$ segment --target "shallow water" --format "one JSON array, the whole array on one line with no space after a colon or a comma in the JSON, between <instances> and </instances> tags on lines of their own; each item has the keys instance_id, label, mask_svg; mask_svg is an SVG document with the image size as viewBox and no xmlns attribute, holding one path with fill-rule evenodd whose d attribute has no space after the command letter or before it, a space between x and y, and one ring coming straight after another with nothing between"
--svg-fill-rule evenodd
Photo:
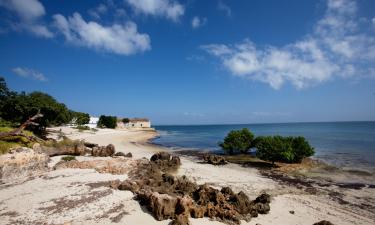
<instances>
[{"instance_id":1,"label":"shallow water","mask_svg":"<svg viewBox=\"0 0 375 225\"><path fill-rule=\"evenodd\" d=\"M253 124L231 125L205 125L183 126L154 126L160 132L160 137L152 141L155 143L169 147L197 150L222 151L218 146L218 142L222 141L228 132L234 129L249 128L256 136L263 135L302 136L306 138L315 149L316 153L314 157L344 169L354 169L375 171L375 122L323 122L321 123L290 123L268 124Z\"/></svg>"}]
</instances>

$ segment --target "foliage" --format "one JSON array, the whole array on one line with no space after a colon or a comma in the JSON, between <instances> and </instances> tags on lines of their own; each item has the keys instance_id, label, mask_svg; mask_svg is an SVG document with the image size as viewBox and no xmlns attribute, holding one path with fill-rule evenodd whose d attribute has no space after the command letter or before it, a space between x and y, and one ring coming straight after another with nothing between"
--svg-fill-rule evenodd
<instances>
[{"instance_id":1,"label":"foliage","mask_svg":"<svg viewBox=\"0 0 375 225\"><path fill-rule=\"evenodd\" d=\"M304 137L293 137L271 136L261 136L254 139L254 144L257 149L256 156L261 159L270 161L273 163L277 161L289 163L293 163L300 162L303 158L311 156L314 154L314 150L309 144Z\"/></svg>"},{"instance_id":2,"label":"foliage","mask_svg":"<svg viewBox=\"0 0 375 225\"><path fill-rule=\"evenodd\" d=\"M75 123L78 125L82 125L87 124L90 122L90 118L89 114L81 112L77 112L71 111L71 118L74 119L75 119Z\"/></svg>"},{"instance_id":3,"label":"foliage","mask_svg":"<svg viewBox=\"0 0 375 225\"><path fill-rule=\"evenodd\" d=\"M43 131L45 127L56 125L60 125L68 123L72 120L73 116L77 117L78 124L83 124L88 123L89 117L87 113L74 112L68 109L64 104L59 102L54 98L46 93L38 92L32 92L27 94L24 92L17 93L9 90L3 77L0 77L0 124L16 126L24 122L30 117L35 115L39 110L44 116L35 121L40 125L32 130L35 131Z\"/></svg>"},{"instance_id":4,"label":"foliage","mask_svg":"<svg viewBox=\"0 0 375 225\"><path fill-rule=\"evenodd\" d=\"M113 116L109 116L101 115L98 122L97 126L102 128L106 127L107 128L116 128L117 124L117 117Z\"/></svg>"},{"instance_id":5,"label":"foliage","mask_svg":"<svg viewBox=\"0 0 375 225\"><path fill-rule=\"evenodd\" d=\"M61 158L63 161L67 161L76 160L75 156L65 156Z\"/></svg>"},{"instance_id":6,"label":"foliage","mask_svg":"<svg viewBox=\"0 0 375 225\"><path fill-rule=\"evenodd\" d=\"M219 143L219 146L223 148L225 152L229 154L240 153L247 153L250 148L252 147L252 141L253 143L254 135L246 128L244 128L240 130L234 130L230 131L226 137L225 136L224 142Z\"/></svg>"},{"instance_id":7,"label":"foliage","mask_svg":"<svg viewBox=\"0 0 375 225\"><path fill-rule=\"evenodd\" d=\"M80 131L89 130L90 130L90 127L82 125L77 125L79 126L74 127Z\"/></svg>"},{"instance_id":8,"label":"foliage","mask_svg":"<svg viewBox=\"0 0 375 225\"><path fill-rule=\"evenodd\" d=\"M129 118L123 118L122 121L124 124L129 123L130 122Z\"/></svg>"},{"instance_id":9,"label":"foliage","mask_svg":"<svg viewBox=\"0 0 375 225\"><path fill-rule=\"evenodd\" d=\"M64 137L63 140L59 141L51 140L46 141L43 145L50 147L61 148L59 147L69 146L73 147L78 145L81 144L82 141L78 140L72 140L66 137Z\"/></svg>"}]
</instances>

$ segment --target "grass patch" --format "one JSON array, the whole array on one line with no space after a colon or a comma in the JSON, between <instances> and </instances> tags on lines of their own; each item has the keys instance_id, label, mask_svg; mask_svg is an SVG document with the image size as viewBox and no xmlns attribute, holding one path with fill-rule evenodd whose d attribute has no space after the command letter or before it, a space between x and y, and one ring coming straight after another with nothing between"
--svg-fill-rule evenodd
<instances>
[{"instance_id":1,"label":"grass patch","mask_svg":"<svg viewBox=\"0 0 375 225\"><path fill-rule=\"evenodd\" d=\"M4 154L8 153L9 149L16 147L20 147L23 146L17 143L4 141L0 141L0 154Z\"/></svg>"},{"instance_id":2,"label":"grass patch","mask_svg":"<svg viewBox=\"0 0 375 225\"><path fill-rule=\"evenodd\" d=\"M79 125L75 127L74 128L79 130L80 131L90 130L90 127L83 125Z\"/></svg>"},{"instance_id":3,"label":"grass patch","mask_svg":"<svg viewBox=\"0 0 375 225\"><path fill-rule=\"evenodd\" d=\"M57 148L67 146L76 146L82 142L79 140L72 140L68 138L64 137L63 140L59 141L51 140L46 141L43 145L49 147L53 147Z\"/></svg>"},{"instance_id":4,"label":"grass patch","mask_svg":"<svg viewBox=\"0 0 375 225\"><path fill-rule=\"evenodd\" d=\"M63 161L67 161L76 160L75 156L65 156L61 158Z\"/></svg>"}]
</instances>

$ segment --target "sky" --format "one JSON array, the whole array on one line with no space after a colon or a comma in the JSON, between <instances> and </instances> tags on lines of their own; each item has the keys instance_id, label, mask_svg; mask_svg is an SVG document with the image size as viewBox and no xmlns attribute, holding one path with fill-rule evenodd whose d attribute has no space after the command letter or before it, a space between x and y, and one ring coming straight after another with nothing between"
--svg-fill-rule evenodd
<instances>
[{"instance_id":1,"label":"sky","mask_svg":"<svg viewBox=\"0 0 375 225\"><path fill-rule=\"evenodd\" d=\"M97 0L86 1L66 0L0 0L0 76L4 77L10 89L18 91L43 91L53 96L71 109L89 113L95 117L103 114L121 117L147 117L155 124L215 124L337 121L375 121L375 1L371 0L257 0L212 0L208 1L186 0Z\"/></svg>"}]
</instances>

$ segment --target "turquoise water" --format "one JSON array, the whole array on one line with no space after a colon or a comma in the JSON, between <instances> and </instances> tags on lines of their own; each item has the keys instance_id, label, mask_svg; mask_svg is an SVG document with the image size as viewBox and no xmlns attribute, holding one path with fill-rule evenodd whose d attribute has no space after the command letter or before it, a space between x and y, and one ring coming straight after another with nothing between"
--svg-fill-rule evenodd
<instances>
[{"instance_id":1,"label":"turquoise water","mask_svg":"<svg viewBox=\"0 0 375 225\"><path fill-rule=\"evenodd\" d=\"M256 136L261 135L305 136L315 149L316 152L315 157L340 167L375 169L375 122L323 122L321 123L290 123L268 124L253 124L231 125L209 125L177 126L154 126L160 134L160 137L154 140L154 143L169 147L196 150L222 151L216 144L223 139L229 131L234 129L249 128Z\"/></svg>"}]
</instances>

